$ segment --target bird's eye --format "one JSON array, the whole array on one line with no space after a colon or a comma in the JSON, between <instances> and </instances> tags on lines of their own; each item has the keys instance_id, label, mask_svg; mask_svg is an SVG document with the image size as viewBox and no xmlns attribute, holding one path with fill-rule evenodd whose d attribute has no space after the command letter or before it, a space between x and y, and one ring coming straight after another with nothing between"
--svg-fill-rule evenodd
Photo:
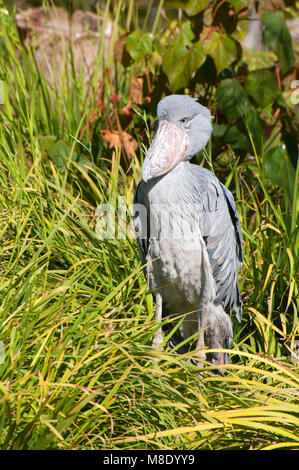
<instances>
[{"instance_id":1,"label":"bird's eye","mask_svg":"<svg viewBox=\"0 0 299 470\"><path fill-rule=\"evenodd\" d=\"M180 123L185 124L189 123L188 122L188 118L186 117L181 119L180 118Z\"/></svg>"}]
</instances>

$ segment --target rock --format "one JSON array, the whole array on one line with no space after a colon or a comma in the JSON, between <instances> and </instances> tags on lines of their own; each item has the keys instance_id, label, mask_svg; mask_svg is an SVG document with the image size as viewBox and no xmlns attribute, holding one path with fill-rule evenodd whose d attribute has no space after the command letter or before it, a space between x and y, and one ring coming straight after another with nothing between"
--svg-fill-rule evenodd
<instances>
[{"instance_id":1,"label":"rock","mask_svg":"<svg viewBox=\"0 0 299 470\"><path fill-rule=\"evenodd\" d=\"M79 76L83 67L84 85L86 89L93 74L96 55L102 51L106 58L112 34L112 22L108 20L105 24L105 29L103 33L103 18L95 13L76 10L71 17L63 8L54 6L46 8L40 7L27 9L16 14L16 23L22 42L27 49L32 48L38 69L42 72L51 88L56 86L61 87L66 76L65 69L66 65L70 78L71 74L72 55L70 51L70 44L72 44L73 60L75 70ZM101 37L103 41L102 46Z\"/></svg>"}]
</instances>

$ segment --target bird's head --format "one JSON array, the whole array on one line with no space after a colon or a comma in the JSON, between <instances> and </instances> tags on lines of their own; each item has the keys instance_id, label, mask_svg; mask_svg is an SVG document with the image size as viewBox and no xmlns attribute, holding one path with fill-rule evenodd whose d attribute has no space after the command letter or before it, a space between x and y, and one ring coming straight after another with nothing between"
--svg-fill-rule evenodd
<instances>
[{"instance_id":1,"label":"bird's head","mask_svg":"<svg viewBox=\"0 0 299 470\"><path fill-rule=\"evenodd\" d=\"M182 95L170 95L159 102L157 109L157 113L159 124L152 143L147 153L142 169L142 177L145 182L149 180L163 175L168 172L182 161L191 159L197 153L206 146L212 130L211 121L211 115L209 110L197 102L197 100L188 96Z\"/></svg>"}]
</instances>

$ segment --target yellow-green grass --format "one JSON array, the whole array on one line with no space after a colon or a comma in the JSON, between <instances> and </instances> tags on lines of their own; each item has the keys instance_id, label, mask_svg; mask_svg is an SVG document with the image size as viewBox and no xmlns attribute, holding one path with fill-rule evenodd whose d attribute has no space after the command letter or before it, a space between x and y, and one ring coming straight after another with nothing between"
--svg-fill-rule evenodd
<instances>
[{"instance_id":1,"label":"yellow-green grass","mask_svg":"<svg viewBox=\"0 0 299 470\"><path fill-rule=\"evenodd\" d=\"M139 177L145 146L141 144L128 172L122 168L120 150L112 154L103 146L95 159L88 132L81 143L77 138L96 103L96 78L87 93L83 93L80 75L71 77L78 93L67 85L61 90L51 90L35 66L32 56L21 47L13 25L7 18L0 26L0 38L6 49L0 59L1 72L5 87L5 104L0 106L0 212L1 222L0 339L2 343L0 373L0 448L6 449L295 449L299 447L298 424L298 369L291 359L291 350L298 331L298 287L295 282L298 269L298 225L297 198L289 207L282 188L275 187L263 176L261 156L256 154L254 163L230 164L224 181L234 192L242 224L244 243L244 265L240 271L240 284L244 303L242 323L236 323L230 364L222 367L227 371L221 377L208 363L202 372L189 361L195 351L179 356L166 345L163 351L152 351L151 341L156 328L152 296L147 289L131 230L124 239L99 239L96 234L97 206L107 203L117 207L118 196L124 196L130 206ZM48 143L53 137L64 142L68 149L60 166L50 157ZM120 76L118 85L127 98L129 78ZM249 171L255 176L255 187L246 184L246 176ZM108 86L103 99L109 104ZM105 126L100 117L98 127ZM209 152L206 160L213 162ZM154 116L146 116L151 123Z\"/></svg>"}]
</instances>

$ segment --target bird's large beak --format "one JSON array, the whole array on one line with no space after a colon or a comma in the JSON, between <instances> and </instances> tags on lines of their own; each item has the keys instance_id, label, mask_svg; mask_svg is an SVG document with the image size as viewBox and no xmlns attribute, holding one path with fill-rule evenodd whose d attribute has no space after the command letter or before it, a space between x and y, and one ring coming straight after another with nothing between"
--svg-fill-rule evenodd
<instances>
[{"instance_id":1,"label":"bird's large beak","mask_svg":"<svg viewBox=\"0 0 299 470\"><path fill-rule=\"evenodd\" d=\"M174 124L167 121L168 120L160 121L159 126L152 143L147 153L142 169L142 177L145 182L151 179L162 175L168 172L184 158L189 144L189 138L187 132L180 129Z\"/></svg>"}]
</instances>

